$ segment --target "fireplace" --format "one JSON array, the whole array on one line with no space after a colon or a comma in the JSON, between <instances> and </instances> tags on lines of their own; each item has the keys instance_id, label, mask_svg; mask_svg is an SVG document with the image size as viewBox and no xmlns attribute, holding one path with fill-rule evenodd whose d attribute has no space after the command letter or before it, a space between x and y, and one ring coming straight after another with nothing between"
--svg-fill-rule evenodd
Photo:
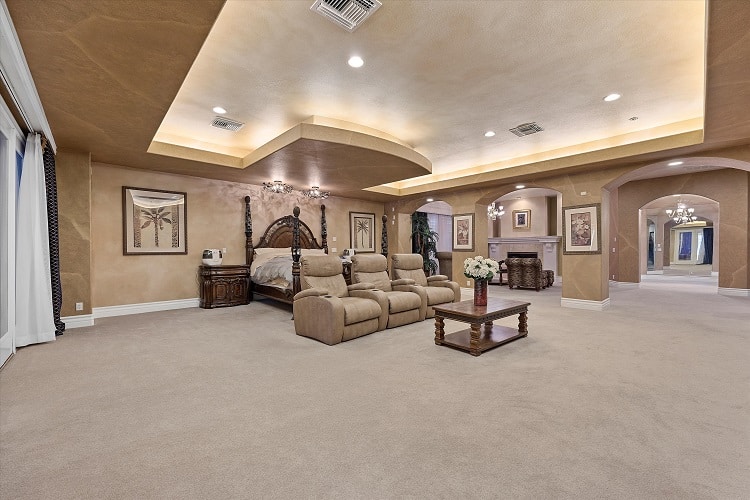
<instances>
[{"instance_id":1,"label":"fireplace","mask_svg":"<svg viewBox=\"0 0 750 500\"><path fill-rule=\"evenodd\" d=\"M508 258L538 258L538 253L536 252L508 252L507 257Z\"/></svg>"}]
</instances>

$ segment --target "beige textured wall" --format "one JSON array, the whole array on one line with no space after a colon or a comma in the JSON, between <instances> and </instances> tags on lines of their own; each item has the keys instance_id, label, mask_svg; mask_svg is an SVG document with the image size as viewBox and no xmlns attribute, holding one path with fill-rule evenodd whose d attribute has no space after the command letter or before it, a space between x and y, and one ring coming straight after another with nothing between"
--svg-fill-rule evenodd
<instances>
[{"instance_id":1,"label":"beige textured wall","mask_svg":"<svg viewBox=\"0 0 750 500\"><path fill-rule=\"evenodd\" d=\"M748 263L750 259L748 240L748 228L750 224L749 196L750 172L734 169L720 170L630 182L619 187L618 226L618 281L636 282L640 280L639 263L638 212L641 207L654 199L673 194L694 194L704 196L719 203L719 225L716 238L721 259L719 263L719 287L748 289Z\"/></svg>"},{"instance_id":2,"label":"beige textured wall","mask_svg":"<svg viewBox=\"0 0 750 500\"><path fill-rule=\"evenodd\" d=\"M543 236L547 236L547 201L545 197L534 197L530 198L523 198L519 200L507 200L503 202L504 208L506 213L500 220L500 236L507 238L510 237L520 237ZM531 210L530 227L527 229L513 229L513 210Z\"/></svg>"},{"instance_id":3,"label":"beige textured wall","mask_svg":"<svg viewBox=\"0 0 750 500\"><path fill-rule=\"evenodd\" d=\"M244 264L245 257L244 210L244 196L252 196L251 209L253 213L253 243L258 242L268 224L277 218L291 213L295 204L301 207L301 219L309 225L320 242L320 202L307 199L296 193L285 196L263 192L259 186L153 172L95 163L92 167L92 299L94 307L194 298L198 296L197 272L203 248L228 248L223 264ZM122 255L122 186L128 186L187 192L187 255ZM340 254L349 244L349 210L376 214L377 250L380 250L380 233L383 204L342 198L325 199L329 247L336 247Z\"/></svg>"},{"instance_id":4,"label":"beige textured wall","mask_svg":"<svg viewBox=\"0 0 750 500\"><path fill-rule=\"evenodd\" d=\"M89 154L59 149L56 156L56 172L58 195L61 281L63 293L61 316L69 316L91 314L92 301L91 290L91 229L90 225L91 207L91 167ZM83 311L75 311L76 302L83 302Z\"/></svg>"}]
</instances>

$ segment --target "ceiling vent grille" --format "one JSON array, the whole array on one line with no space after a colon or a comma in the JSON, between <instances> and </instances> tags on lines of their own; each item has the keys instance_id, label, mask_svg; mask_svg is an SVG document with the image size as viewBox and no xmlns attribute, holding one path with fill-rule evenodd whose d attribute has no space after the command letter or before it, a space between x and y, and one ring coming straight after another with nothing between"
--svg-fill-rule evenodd
<instances>
[{"instance_id":1,"label":"ceiling vent grille","mask_svg":"<svg viewBox=\"0 0 750 500\"><path fill-rule=\"evenodd\" d=\"M347 31L352 32L366 19L383 4L377 0L316 0L311 9L346 29Z\"/></svg>"},{"instance_id":2,"label":"ceiling vent grille","mask_svg":"<svg viewBox=\"0 0 750 500\"><path fill-rule=\"evenodd\" d=\"M535 122L531 122L522 124L514 128L510 129L510 131L517 136L521 137L529 135L543 131L544 129Z\"/></svg>"},{"instance_id":3,"label":"ceiling vent grille","mask_svg":"<svg viewBox=\"0 0 750 500\"><path fill-rule=\"evenodd\" d=\"M233 131L237 131L241 129L244 125L244 123L218 116L213 119L211 123L212 126L223 129Z\"/></svg>"}]
</instances>

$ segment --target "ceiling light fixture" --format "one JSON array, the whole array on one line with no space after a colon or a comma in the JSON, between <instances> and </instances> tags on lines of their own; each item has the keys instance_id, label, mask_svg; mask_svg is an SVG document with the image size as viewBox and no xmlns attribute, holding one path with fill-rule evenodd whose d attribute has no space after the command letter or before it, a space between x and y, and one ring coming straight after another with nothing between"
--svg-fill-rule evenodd
<instances>
[{"instance_id":1,"label":"ceiling light fixture","mask_svg":"<svg viewBox=\"0 0 750 500\"><path fill-rule=\"evenodd\" d=\"M629 118L629 121L636 121L640 118L638 116L634 116Z\"/></svg>"},{"instance_id":2,"label":"ceiling light fixture","mask_svg":"<svg viewBox=\"0 0 750 500\"><path fill-rule=\"evenodd\" d=\"M293 187L279 180L271 182L263 182L263 190L266 191L278 194L288 194L293 191Z\"/></svg>"},{"instance_id":3,"label":"ceiling light fixture","mask_svg":"<svg viewBox=\"0 0 750 500\"><path fill-rule=\"evenodd\" d=\"M312 186L312 188L308 190L303 190L302 193L305 196L312 199L324 199L329 198L330 192L326 191L321 191L319 186Z\"/></svg>"},{"instance_id":4,"label":"ceiling light fixture","mask_svg":"<svg viewBox=\"0 0 750 500\"><path fill-rule=\"evenodd\" d=\"M222 107L218 106L217 106L213 108L213 112L219 114L223 114L227 113L226 109Z\"/></svg>"},{"instance_id":5,"label":"ceiling light fixture","mask_svg":"<svg viewBox=\"0 0 750 500\"><path fill-rule=\"evenodd\" d=\"M676 209L666 209L667 216L671 218L678 224L683 224L695 221L697 220L697 216L693 216L694 208L688 208L686 204L678 201Z\"/></svg>"},{"instance_id":6,"label":"ceiling light fixture","mask_svg":"<svg viewBox=\"0 0 750 500\"><path fill-rule=\"evenodd\" d=\"M524 189L526 186L523 184L519 184L514 187L517 189Z\"/></svg>"},{"instance_id":7,"label":"ceiling light fixture","mask_svg":"<svg viewBox=\"0 0 750 500\"><path fill-rule=\"evenodd\" d=\"M359 68L363 66L364 62L362 58L358 56L353 56L348 60L348 64L352 67L355 68Z\"/></svg>"},{"instance_id":8,"label":"ceiling light fixture","mask_svg":"<svg viewBox=\"0 0 750 500\"><path fill-rule=\"evenodd\" d=\"M427 197L426 202L432 202L435 200L432 198L428 198Z\"/></svg>"},{"instance_id":9,"label":"ceiling light fixture","mask_svg":"<svg viewBox=\"0 0 750 500\"><path fill-rule=\"evenodd\" d=\"M484 136L490 138L488 137L492 137L496 135L495 132L490 130L490 131L485 132Z\"/></svg>"},{"instance_id":10,"label":"ceiling light fixture","mask_svg":"<svg viewBox=\"0 0 750 500\"><path fill-rule=\"evenodd\" d=\"M666 164L669 166L678 166L683 164L685 162L681 161L673 161Z\"/></svg>"},{"instance_id":11,"label":"ceiling light fixture","mask_svg":"<svg viewBox=\"0 0 750 500\"><path fill-rule=\"evenodd\" d=\"M489 219L494 221L501 217L505 214L503 205L498 206L497 207L493 201L487 208L487 214Z\"/></svg>"},{"instance_id":12,"label":"ceiling light fixture","mask_svg":"<svg viewBox=\"0 0 750 500\"><path fill-rule=\"evenodd\" d=\"M604 101L606 102L610 102L615 101L621 98L621 95L617 93L611 93L603 98Z\"/></svg>"}]
</instances>

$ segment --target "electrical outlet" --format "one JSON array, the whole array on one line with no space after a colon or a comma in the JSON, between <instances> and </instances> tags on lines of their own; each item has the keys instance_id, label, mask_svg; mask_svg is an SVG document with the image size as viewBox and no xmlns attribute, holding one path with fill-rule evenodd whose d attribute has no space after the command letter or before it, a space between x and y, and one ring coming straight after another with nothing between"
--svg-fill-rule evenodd
<instances>
[{"instance_id":1,"label":"electrical outlet","mask_svg":"<svg viewBox=\"0 0 750 500\"><path fill-rule=\"evenodd\" d=\"M336 242L337 241L337 237L335 236L333 236L332 239L333 242Z\"/></svg>"},{"instance_id":2,"label":"electrical outlet","mask_svg":"<svg viewBox=\"0 0 750 500\"><path fill-rule=\"evenodd\" d=\"M467 287L470 287L471 286L471 282L468 280L465 282L467 283Z\"/></svg>"},{"instance_id":3,"label":"electrical outlet","mask_svg":"<svg viewBox=\"0 0 750 500\"><path fill-rule=\"evenodd\" d=\"M75 310L78 311L82 311L83 309L83 302L76 302L75 306Z\"/></svg>"},{"instance_id":4,"label":"electrical outlet","mask_svg":"<svg viewBox=\"0 0 750 500\"><path fill-rule=\"evenodd\" d=\"M223 255L227 254L227 248L222 248L222 253Z\"/></svg>"},{"instance_id":5,"label":"electrical outlet","mask_svg":"<svg viewBox=\"0 0 750 500\"><path fill-rule=\"evenodd\" d=\"M337 249L338 248L334 247L330 249L331 252L335 254L336 252L337 254Z\"/></svg>"}]
</instances>

